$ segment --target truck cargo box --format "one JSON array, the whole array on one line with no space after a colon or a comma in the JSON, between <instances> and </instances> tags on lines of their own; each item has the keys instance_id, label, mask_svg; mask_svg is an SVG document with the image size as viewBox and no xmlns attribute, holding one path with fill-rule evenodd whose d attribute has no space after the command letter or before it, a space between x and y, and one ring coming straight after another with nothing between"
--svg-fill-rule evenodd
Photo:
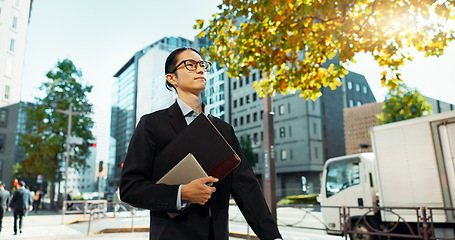
<instances>
[{"instance_id":1,"label":"truck cargo box","mask_svg":"<svg viewBox=\"0 0 455 240\"><path fill-rule=\"evenodd\" d=\"M375 155L376 163L379 198L379 205L390 207L440 207L451 208L455 207L455 160L454 156L455 148L455 111L378 126L371 128L371 136L373 151ZM435 211L433 215L434 222L454 222L453 212ZM416 222L416 213L411 211L397 211L397 213L407 221ZM386 212L383 220L390 221L396 221L397 216Z\"/></svg>"}]
</instances>

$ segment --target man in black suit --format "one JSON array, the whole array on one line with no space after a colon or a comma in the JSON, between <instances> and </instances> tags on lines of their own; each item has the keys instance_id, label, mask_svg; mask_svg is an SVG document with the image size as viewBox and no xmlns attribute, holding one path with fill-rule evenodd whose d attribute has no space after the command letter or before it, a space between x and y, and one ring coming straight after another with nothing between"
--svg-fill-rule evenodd
<instances>
[{"instance_id":1,"label":"man in black suit","mask_svg":"<svg viewBox=\"0 0 455 240\"><path fill-rule=\"evenodd\" d=\"M184 240L228 240L228 222L229 200L232 195L249 224L261 240L272 240L281 239L277 225L270 213L257 180L241 149L237 138L232 127L221 119L208 115L210 119L227 141L242 159L240 165L220 181L212 177L201 178L184 185L173 185L157 184L152 180L157 177L152 174L155 167L160 168L154 161L155 157L169 143L189 124L200 114L208 114L201 99L201 93L205 88L207 73L210 69L210 63L203 61L199 53L191 48L184 48L173 51L166 60L165 70L168 89L173 88L178 92L178 100L169 108L143 116L137 126L131 140L123 168L120 186L120 196L123 201L140 208L150 209L150 239L159 240L175 239ZM171 219L166 212L177 212L187 201L196 204L189 211L182 215ZM209 182L218 182L216 187L208 186Z\"/></svg>"},{"instance_id":2,"label":"man in black suit","mask_svg":"<svg viewBox=\"0 0 455 240\"><path fill-rule=\"evenodd\" d=\"M0 205L1 203L0 212L0 233L2 229L2 222L4 214L7 210L7 207L9 203L10 197L10 193L8 190L4 189L4 185L2 181L0 181Z\"/></svg>"},{"instance_id":3,"label":"man in black suit","mask_svg":"<svg viewBox=\"0 0 455 240\"><path fill-rule=\"evenodd\" d=\"M23 218L26 214L28 210L31 211L32 209L32 204L33 202L32 197L29 190L25 188L25 182L21 180L20 180L17 185L17 189L13 194L13 196L10 203L10 208L14 209L13 210L14 222L14 235L17 235L17 222L19 219L19 232L22 233L22 224Z\"/></svg>"}]
</instances>

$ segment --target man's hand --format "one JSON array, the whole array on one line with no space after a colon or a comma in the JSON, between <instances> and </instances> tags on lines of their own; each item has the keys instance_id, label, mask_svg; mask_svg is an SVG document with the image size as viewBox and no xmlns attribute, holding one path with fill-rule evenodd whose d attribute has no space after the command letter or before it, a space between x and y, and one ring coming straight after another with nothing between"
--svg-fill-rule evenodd
<instances>
[{"instance_id":1,"label":"man's hand","mask_svg":"<svg viewBox=\"0 0 455 240\"><path fill-rule=\"evenodd\" d=\"M181 199L184 200L190 201L192 203L196 203L202 205L203 205L211 198L211 194L216 191L216 187L211 187L206 184L211 183L219 182L218 181L218 179L210 176L208 177L201 178L194 180L188 184L182 185L181 192Z\"/></svg>"},{"instance_id":2,"label":"man's hand","mask_svg":"<svg viewBox=\"0 0 455 240\"><path fill-rule=\"evenodd\" d=\"M8 207L8 211L11 211L11 207Z\"/></svg>"}]
</instances>

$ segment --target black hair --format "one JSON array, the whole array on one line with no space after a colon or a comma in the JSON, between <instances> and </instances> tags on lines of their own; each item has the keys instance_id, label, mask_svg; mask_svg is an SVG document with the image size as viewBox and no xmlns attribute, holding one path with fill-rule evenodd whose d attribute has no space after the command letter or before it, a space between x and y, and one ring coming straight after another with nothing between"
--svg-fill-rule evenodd
<instances>
[{"instance_id":1,"label":"black hair","mask_svg":"<svg viewBox=\"0 0 455 240\"><path fill-rule=\"evenodd\" d=\"M17 183L22 187L24 187L26 185L24 181L22 180L21 180Z\"/></svg>"},{"instance_id":2,"label":"black hair","mask_svg":"<svg viewBox=\"0 0 455 240\"><path fill-rule=\"evenodd\" d=\"M172 72L178 63L177 62L177 56L181 53L187 50L190 50L195 52L202 57L201 53L195 49L190 47L182 47L184 48L179 48L170 53L166 60L165 65L165 74L173 73ZM175 91L175 87L170 83L166 80L165 83L167 89L171 91L173 88ZM174 73L175 75L177 74L175 73Z\"/></svg>"}]
</instances>

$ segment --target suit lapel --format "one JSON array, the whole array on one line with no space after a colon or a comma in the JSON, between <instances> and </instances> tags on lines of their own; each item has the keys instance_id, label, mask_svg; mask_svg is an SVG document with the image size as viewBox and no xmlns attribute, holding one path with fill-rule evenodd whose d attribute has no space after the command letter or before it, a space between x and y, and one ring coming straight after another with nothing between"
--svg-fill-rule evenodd
<instances>
[{"instance_id":1,"label":"suit lapel","mask_svg":"<svg viewBox=\"0 0 455 240\"><path fill-rule=\"evenodd\" d=\"M187 125L187 124L180 108L177 102L174 103L174 104L169 107L169 115L171 118L170 122L172 126L177 133L177 134L181 132Z\"/></svg>"}]
</instances>

